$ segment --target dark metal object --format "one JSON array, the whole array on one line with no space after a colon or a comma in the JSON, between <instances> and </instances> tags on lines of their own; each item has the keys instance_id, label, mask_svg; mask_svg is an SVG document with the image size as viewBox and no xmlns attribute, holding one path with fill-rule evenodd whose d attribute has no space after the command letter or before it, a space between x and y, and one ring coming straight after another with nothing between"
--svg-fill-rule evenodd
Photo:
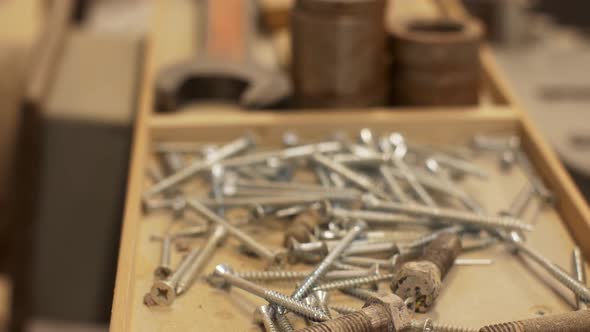
<instances>
[{"instance_id":1,"label":"dark metal object","mask_svg":"<svg viewBox=\"0 0 590 332\"><path fill-rule=\"evenodd\" d=\"M459 236L453 233L441 233L438 237L425 247L422 256L415 261L411 261L404 263L397 274L392 281L391 288L396 294L404 299L413 298L415 302L413 308L419 312L426 312L434 302L440 291L442 285L442 281L450 269L453 265L456 258L462 250L461 242Z\"/></svg>"},{"instance_id":2,"label":"dark metal object","mask_svg":"<svg viewBox=\"0 0 590 332\"><path fill-rule=\"evenodd\" d=\"M273 106L282 103L290 94L290 83L283 73L261 67L253 61L249 47L254 37L256 27L255 2L251 0L227 0L225 1L203 1L204 23L204 35L198 58L187 62L175 64L166 68L159 73L156 83L157 110L162 112L173 111L184 104L198 99L221 100L229 100L248 108L256 108Z\"/></svg>"},{"instance_id":3,"label":"dark metal object","mask_svg":"<svg viewBox=\"0 0 590 332\"><path fill-rule=\"evenodd\" d=\"M359 107L383 105L386 101L387 83L386 34L384 26L384 12L386 0L358 0L354 1L338 0L297 0L292 14L293 56L293 82L297 105L301 107L322 107L326 108L347 107Z\"/></svg>"},{"instance_id":4,"label":"dark metal object","mask_svg":"<svg viewBox=\"0 0 590 332\"><path fill-rule=\"evenodd\" d=\"M410 317L404 303L395 295L390 294L385 296L380 296L370 301L361 309L357 311L319 324L313 325L298 331L301 332L345 332L349 331L364 332L393 331L391 332L406 330L410 325Z\"/></svg>"},{"instance_id":5,"label":"dark metal object","mask_svg":"<svg viewBox=\"0 0 590 332\"><path fill-rule=\"evenodd\" d=\"M525 320L504 323L491 325L486 326L480 329L480 332L558 332L581 332L590 331L590 311L586 310L570 312L559 314L551 315Z\"/></svg>"},{"instance_id":6,"label":"dark metal object","mask_svg":"<svg viewBox=\"0 0 590 332\"><path fill-rule=\"evenodd\" d=\"M478 21L470 20L434 19L430 20L416 20L397 23L391 28L393 57L392 76L392 103L397 104L416 106L442 106L473 105L478 103L480 78L479 47L483 32L481 26Z\"/></svg>"}]
</instances>

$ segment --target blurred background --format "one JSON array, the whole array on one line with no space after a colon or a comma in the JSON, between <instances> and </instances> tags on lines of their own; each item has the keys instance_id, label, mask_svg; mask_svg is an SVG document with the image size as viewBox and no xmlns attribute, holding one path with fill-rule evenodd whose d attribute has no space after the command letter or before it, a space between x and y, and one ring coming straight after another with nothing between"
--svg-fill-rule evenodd
<instances>
[{"instance_id":1,"label":"blurred background","mask_svg":"<svg viewBox=\"0 0 590 332\"><path fill-rule=\"evenodd\" d=\"M130 152L146 48L159 8L156 0L96 0L92 1L0 0L0 331L107 331L110 314ZM552 1L548 0L464 0L465 7L486 25L486 37L518 100L553 146L586 197L590 196L590 76L587 71L590 59L590 3L583 0ZM260 13L261 42L253 45L262 62L280 66L289 60L288 18L292 0L259 0L257 9ZM181 25L183 10L192 6L192 0L170 0ZM199 15L194 15L192 24L199 25ZM193 48L189 45L175 45L176 49ZM159 29L184 31L170 26ZM183 41L171 37L168 43Z\"/></svg>"}]
</instances>

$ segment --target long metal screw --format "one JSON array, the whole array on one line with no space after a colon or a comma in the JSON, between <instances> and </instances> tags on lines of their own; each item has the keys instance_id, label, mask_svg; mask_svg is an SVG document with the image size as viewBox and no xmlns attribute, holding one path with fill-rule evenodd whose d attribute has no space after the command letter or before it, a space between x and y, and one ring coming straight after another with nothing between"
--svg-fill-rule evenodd
<instances>
[{"instance_id":1,"label":"long metal screw","mask_svg":"<svg viewBox=\"0 0 590 332\"><path fill-rule=\"evenodd\" d=\"M485 170L469 162L451 157L446 155L440 154L436 154L431 157L443 166L450 169L454 171L458 171L462 173L473 175L482 179L486 179L489 177L489 173Z\"/></svg>"},{"instance_id":2,"label":"long metal screw","mask_svg":"<svg viewBox=\"0 0 590 332\"><path fill-rule=\"evenodd\" d=\"M434 207L437 205L425 189L418 181L414 173L406 163L403 158L404 158L407 152L407 146L402 135L398 133L393 133L387 138L382 139L380 144L382 148L387 145L392 145L395 147L390 159L395 166L402 174L410 186L423 203L430 207Z\"/></svg>"},{"instance_id":3,"label":"long metal screw","mask_svg":"<svg viewBox=\"0 0 590 332\"><path fill-rule=\"evenodd\" d=\"M544 257L534 250L526 246L522 241L513 231L508 240L514 246L518 253L523 253L542 267L557 280L577 295L582 300L587 302L590 301L590 290L584 285L575 279L573 278L562 269Z\"/></svg>"},{"instance_id":4,"label":"long metal screw","mask_svg":"<svg viewBox=\"0 0 590 332\"><path fill-rule=\"evenodd\" d=\"M350 244L359 234L365 230L366 224L361 222L357 222L340 241L338 245L319 263L312 273L309 274L290 297L296 300L300 300L307 295L317 281L324 276L333 263L333 262L337 260Z\"/></svg>"},{"instance_id":5,"label":"long metal screw","mask_svg":"<svg viewBox=\"0 0 590 332\"><path fill-rule=\"evenodd\" d=\"M251 147L254 142L251 136L247 136L235 140L219 148L215 152L210 154L203 160L197 160L190 165L175 173L167 177L154 185L144 193L144 198L148 198L175 186L207 168L221 160L241 152L250 147Z\"/></svg>"},{"instance_id":6,"label":"long metal screw","mask_svg":"<svg viewBox=\"0 0 590 332\"><path fill-rule=\"evenodd\" d=\"M422 320L420 321L414 319L411 323L411 330L407 332L477 332L480 330L477 328L472 328L457 326L435 322L430 319Z\"/></svg>"},{"instance_id":7,"label":"long metal screw","mask_svg":"<svg viewBox=\"0 0 590 332\"><path fill-rule=\"evenodd\" d=\"M194 200L188 200L187 203L190 207L210 221L222 226L226 229L228 233L240 241L245 246L259 257L273 263L281 263L287 256L280 252L273 252L262 245L257 241L241 230L235 227L202 204L198 201Z\"/></svg>"},{"instance_id":8,"label":"long metal screw","mask_svg":"<svg viewBox=\"0 0 590 332\"><path fill-rule=\"evenodd\" d=\"M345 289L340 289L341 292L345 294L349 295L364 301L369 301L377 299L380 295L376 292L361 288L343 288Z\"/></svg>"},{"instance_id":9,"label":"long metal screw","mask_svg":"<svg viewBox=\"0 0 590 332\"><path fill-rule=\"evenodd\" d=\"M379 201L375 199L368 199L364 202L372 208L380 209L390 211L399 212L411 215L415 215L439 219L441 223L455 222L465 225L470 225L490 229L498 229L517 230L532 231L532 226L523 222L517 218L496 216L483 215L462 211L444 208L434 208L425 206L413 205L406 205L394 202L389 202Z\"/></svg>"},{"instance_id":10,"label":"long metal screw","mask_svg":"<svg viewBox=\"0 0 590 332\"><path fill-rule=\"evenodd\" d=\"M401 214L395 214L375 211L367 210L352 210L336 207L328 207L326 211L327 216L347 220L354 220L359 219L369 223L371 223L401 225L422 226L431 226L434 222L423 218L422 219Z\"/></svg>"},{"instance_id":11,"label":"long metal screw","mask_svg":"<svg viewBox=\"0 0 590 332\"><path fill-rule=\"evenodd\" d=\"M352 288L368 284L376 283L381 281L390 280L396 275L394 274L378 274L380 275L369 276L343 280L322 284L313 288L314 291L321 290L327 291L330 290L339 289Z\"/></svg>"},{"instance_id":12,"label":"long metal screw","mask_svg":"<svg viewBox=\"0 0 590 332\"><path fill-rule=\"evenodd\" d=\"M575 247L573 251L573 265L576 278L579 282L585 285L586 283L586 279L585 260L583 255L581 251L578 247ZM583 301L580 297L576 296L576 302L578 310L588 310L588 304Z\"/></svg>"},{"instance_id":13,"label":"long metal screw","mask_svg":"<svg viewBox=\"0 0 590 332\"><path fill-rule=\"evenodd\" d=\"M225 239L227 232L223 226L217 226L214 230L210 237L198 256L183 275L180 277L176 286L176 291L177 295L183 294L192 284L200 272L205 266L210 259L218 245Z\"/></svg>"},{"instance_id":14,"label":"long metal screw","mask_svg":"<svg viewBox=\"0 0 590 332\"><path fill-rule=\"evenodd\" d=\"M258 324L262 324L267 332L279 332L279 330L272 318L272 310L269 305L263 305L258 307L257 307L253 314L253 319L254 323Z\"/></svg>"},{"instance_id":15,"label":"long metal screw","mask_svg":"<svg viewBox=\"0 0 590 332\"><path fill-rule=\"evenodd\" d=\"M316 153L313 157L314 161L319 164L340 175L356 185L357 186L367 191L372 193L376 196L385 199L389 199L389 196L379 188L368 178L363 175L358 173L343 165L335 162L324 156Z\"/></svg>"},{"instance_id":16,"label":"long metal screw","mask_svg":"<svg viewBox=\"0 0 590 332\"><path fill-rule=\"evenodd\" d=\"M170 306L176 298L176 286L179 280L187 270L200 253L200 249L194 248L189 253L181 262L176 269L167 279L156 281L150 290L151 298L159 305Z\"/></svg>"},{"instance_id":17,"label":"long metal screw","mask_svg":"<svg viewBox=\"0 0 590 332\"><path fill-rule=\"evenodd\" d=\"M324 321L330 319L325 313L298 300L293 299L276 291L267 289L244 279L238 277L232 274L232 269L227 265L221 264L216 266L215 271L208 279L211 284L217 287L223 288L232 285L264 299L272 303L280 306L314 321Z\"/></svg>"}]
</instances>

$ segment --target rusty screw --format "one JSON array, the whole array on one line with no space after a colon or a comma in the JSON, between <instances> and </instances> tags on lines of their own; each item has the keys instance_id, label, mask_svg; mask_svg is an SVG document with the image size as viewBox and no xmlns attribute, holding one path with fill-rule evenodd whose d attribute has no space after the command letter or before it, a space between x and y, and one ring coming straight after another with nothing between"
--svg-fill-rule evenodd
<instances>
[{"instance_id":1,"label":"rusty screw","mask_svg":"<svg viewBox=\"0 0 590 332\"><path fill-rule=\"evenodd\" d=\"M442 233L425 248L422 255L418 260L404 263L393 280L391 286L392 290L398 295L404 299L411 298L415 298L415 310L419 312L425 312L432 304L440 292L442 281L450 269L453 265L455 259L462 250L460 239L456 234L448 233Z\"/></svg>"},{"instance_id":2,"label":"rusty screw","mask_svg":"<svg viewBox=\"0 0 590 332\"><path fill-rule=\"evenodd\" d=\"M392 294L382 295L366 303L362 309L357 311L320 324L313 325L298 331L301 332L344 332L351 331L360 332L393 331L402 331L410 327L410 315L403 301L398 297Z\"/></svg>"},{"instance_id":3,"label":"rusty screw","mask_svg":"<svg viewBox=\"0 0 590 332\"><path fill-rule=\"evenodd\" d=\"M586 310L577 311L551 315L525 320L489 325L480 329L479 332L558 332L581 332L590 331L590 311Z\"/></svg>"}]
</instances>

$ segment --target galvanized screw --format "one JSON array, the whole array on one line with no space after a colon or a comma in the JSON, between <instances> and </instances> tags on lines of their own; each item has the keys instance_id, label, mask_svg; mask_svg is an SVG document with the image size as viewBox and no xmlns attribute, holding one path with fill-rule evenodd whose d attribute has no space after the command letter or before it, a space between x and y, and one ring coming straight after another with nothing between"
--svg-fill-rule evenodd
<instances>
[{"instance_id":1,"label":"galvanized screw","mask_svg":"<svg viewBox=\"0 0 590 332\"><path fill-rule=\"evenodd\" d=\"M191 286L198 274L205 266L211 257L218 245L225 239L227 232L223 226L217 226L201 251L199 255L189 267L184 274L180 277L176 286L176 291L177 295L181 295Z\"/></svg>"},{"instance_id":2,"label":"galvanized screw","mask_svg":"<svg viewBox=\"0 0 590 332\"><path fill-rule=\"evenodd\" d=\"M269 305L263 305L258 307L257 307L253 314L253 319L254 323L258 324L262 324L267 332L279 332L279 330L272 318L272 311Z\"/></svg>"},{"instance_id":3,"label":"galvanized screw","mask_svg":"<svg viewBox=\"0 0 590 332\"><path fill-rule=\"evenodd\" d=\"M241 243L258 256L272 263L282 263L286 258L286 254L282 252L273 252L245 233L241 230L235 227L209 209L198 201L196 200L188 200L187 203L190 207L210 221L222 226L226 229L228 233L238 239Z\"/></svg>"},{"instance_id":4,"label":"galvanized screw","mask_svg":"<svg viewBox=\"0 0 590 332\"><path fill-rule=\"evenodd\" d=\"M369 207L383 210L399 212L407 214L420 216L439 219L443 223L452 222L484 228L491 229L497 229L520 230L528 231L532 230L532 226L523 222L518 219L510 217L503 217L482 215L468 212L444 208L437 208L415 205L406 205L394 202L386 202L369 198L364 201Z\"/></svg>"},{"instance_id":5,"label":"galvanized screw","mask_svg":"<svg viewBox=\"0 0 590 332\"><path fill-rule=\"evenodd\" d=\"M279 305L293 312L315 321L324 321L330 318L320 310L309 306L302 302L288 297L285 295L275 291L267 289L246 280L233 275L231 267L225 264L216 265L215 272L207 278L211 284L220 288L224 288L232 285L264 299L274 304Z\"/></svg>"},{"instance_id":6,"label":"galvanized screw","mask_svg":"<svg viewBox=\"0 0 590 332\"><path fill-rule=\"evenodd\" d=\"M562 284L573 292L582 300L587 302L590 301L590 290L584 285L575 279L573 278L562 269L532 249L526 246L516 232L512 232L509 237L506 238L510 243L516 249L518 253L523 253L542 267Z\"/></svg>"},{"instance_id":7,"label":"galvanized screw","mask_svg":"<svg viewBox=\"0 0 590 332\"><path fill-rule=\"evenodd\" d=\"M171 245L171 236L168 235L163 237L161 241L162 245L161 250L160 263L154 272L155 277L159 279L166 279L172 272L170 263Z\"/></svg>"},{"instance_id":8,"label":"galvanized screw","mask_svg":"<svg viewBox=\"0 0 590 332\"><path fill-rule=\"evenodd\" d=\"M379 274L377 275L369 276L343 280L331 282L317 286L312 290L316 291L321 290L327 291L330 290L339 289L352 288L360 286L369 284L373 284L381 281L390 280L394 278L396 274Z\"/></svg>"},{"instance_id":9,"label":"galvanized screw","mask_svg":"<svg viewBox=\"0 0 590 332\"><path fill-rule=\"evenodd\" d=\"M176 298L176 286L179 280L199 254L200 250L201 249L195 248L184 258L173 273L165 280L156 281L152 287L150 292L152 300L157 304L168 306L172 304Z\"/></svg>"}]
</instances>

